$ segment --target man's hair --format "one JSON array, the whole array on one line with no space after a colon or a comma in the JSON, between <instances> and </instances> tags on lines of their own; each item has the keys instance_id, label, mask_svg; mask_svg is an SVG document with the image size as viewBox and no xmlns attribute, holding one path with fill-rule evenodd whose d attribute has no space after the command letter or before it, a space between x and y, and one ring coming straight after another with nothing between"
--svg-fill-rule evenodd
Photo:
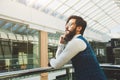
<instances>
[{"instance_id":1,"label":"man's hair","mask_svg":"<svg viewBox=\"0 0 120 80\"><path fill-rule=\"evenodd\" d=\"M87 25L87 23L82 17L74 15L70 16L67 20L66 25L68 23L70 19L76 19L76 27L79 26L83 27L82 28L81 32L82 36Z\"/></svg>"}]
</instances>

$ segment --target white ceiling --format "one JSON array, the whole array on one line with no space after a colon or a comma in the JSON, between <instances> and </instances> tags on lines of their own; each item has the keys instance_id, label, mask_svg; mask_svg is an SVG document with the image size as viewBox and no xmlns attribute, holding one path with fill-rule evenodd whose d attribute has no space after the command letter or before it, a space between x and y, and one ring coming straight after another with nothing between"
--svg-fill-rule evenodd
<instances>
[{"instance_id":1,"label":"white ceiling","mask_svg":"<svg viewBox=\"0 0 120 80\"><path fill-rule=\"evenodd\" d=\"M35 9L45 12L45 13L61 19L64 20L66 20L68 16L73 15L78 15L84 18L88 23L88 29L89 29L94 32L97 33L105 34L115 38L120 38L120 0L14 0L17 1L29 7L33 7Z\"/></svg>"}]
</instances>

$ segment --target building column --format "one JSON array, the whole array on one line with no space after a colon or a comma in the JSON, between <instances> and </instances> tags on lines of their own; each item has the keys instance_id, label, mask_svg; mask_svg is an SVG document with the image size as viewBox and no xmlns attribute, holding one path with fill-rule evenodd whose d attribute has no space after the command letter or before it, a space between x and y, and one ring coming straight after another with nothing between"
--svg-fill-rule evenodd
<instances>
[{"instance_id":1,"label":"building column","mask_svg":"<svg viewBox=\"0 0 120 80\"><path fill-rule=\"evenodd\" d=\"M40 31L40 67L48 67L48 33L43 31ZM41 80L48 80L48 73L41 73Z\"/></svg>"}]
</instances>

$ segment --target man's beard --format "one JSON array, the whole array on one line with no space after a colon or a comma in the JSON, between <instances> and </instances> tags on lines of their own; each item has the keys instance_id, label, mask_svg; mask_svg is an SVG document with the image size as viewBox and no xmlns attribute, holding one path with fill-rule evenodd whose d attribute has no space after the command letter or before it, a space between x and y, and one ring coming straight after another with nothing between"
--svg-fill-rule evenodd
<instances>
[{"instance_id":1,"label":"man's beard","mask_svg":"<svg viewBox=\"0 0 120 80\"><path fill-rule=\"evenodd\" d=\"M76 29L72 30L74 31L70 31L67 33L66 31L65 36L65 38L64 38L66 42L70 41L73 37L75 34ZM67 29L67 31L68 31L68 30Z\"/></svg>"}]
</instances>

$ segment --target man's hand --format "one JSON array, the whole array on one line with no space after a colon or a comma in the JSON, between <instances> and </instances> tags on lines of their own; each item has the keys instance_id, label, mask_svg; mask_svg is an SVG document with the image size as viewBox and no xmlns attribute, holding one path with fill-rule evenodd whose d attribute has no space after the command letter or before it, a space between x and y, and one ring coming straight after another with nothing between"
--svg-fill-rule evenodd
<instances>
[{"instance_id":1,"label":"man's hand","mask_svg":"<svg viewBox=\"0 0 120 80\"><path fill-rule=\"evenodd\" d=\"M65 35L64 35L60 36L59 44L60 43L61 44L65 44L66 42L64 38L65 38Z\"/></svg>"}]
</instances>

